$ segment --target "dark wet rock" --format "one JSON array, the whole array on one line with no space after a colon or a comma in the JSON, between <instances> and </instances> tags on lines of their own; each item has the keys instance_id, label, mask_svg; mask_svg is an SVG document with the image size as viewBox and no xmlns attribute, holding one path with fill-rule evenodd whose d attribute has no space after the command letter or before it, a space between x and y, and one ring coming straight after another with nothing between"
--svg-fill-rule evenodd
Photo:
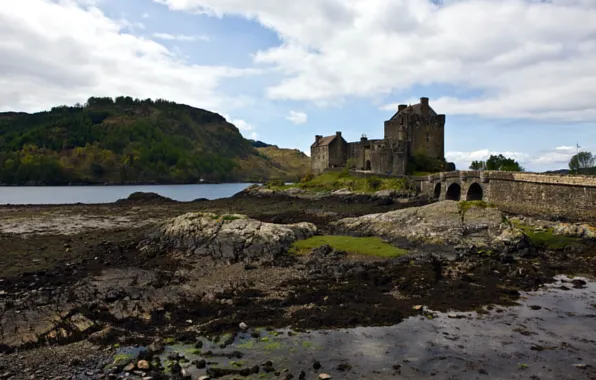
<instances>
[{"instance_id":1,"label":"dark wet rock","mask_svg":"<svg viewBox=\"0 0 596 380\"><path fill-rule=\"evenodd\" d=\"M128 196L128 198L116 201L117 204L142 203L140 204L147 203L167 203L176 202L176 201L153 192L134 192Z\"/></svg>"},{"instance_id":2,"label":"dark wet rock","mask_svg":"<svg viewBox=\"0 0 596 380\"><path fill-rule=\"evenodd\" d=\"M339 371L350 371L352 368L352 366L348 363L341 363L335 368Z\"/></svg>"},{"instance_id":3,"label":"dark wet rock","mask_svg":"<svg viewBox=\"0 0 596 380\"><path fill-rule=\"evenodd\" d=\"M157 253L164 253L176 251L199 257L208 257L219 263L231 263L243 261L261 261L274 260L279 256L283 255L294 241L307 238L314 235L317 230L313 224L304 222L295 224L281 225L260 222L241 215L226 215L220 216L209 213L187 213L164 223L158 227L141 242L139 247L142 252Z\"/></svg>"},{"instance_id":4,"label":"dark wet rock","mask_svg":"<svg viewBox=\"0 0 596 380\"><path fill-rule=\"evenodd\" d=\"M313 369L315 370L319 370L322 366L320 362L318 361L314 361L313 365Z\"/></svg>"}]
</instances>

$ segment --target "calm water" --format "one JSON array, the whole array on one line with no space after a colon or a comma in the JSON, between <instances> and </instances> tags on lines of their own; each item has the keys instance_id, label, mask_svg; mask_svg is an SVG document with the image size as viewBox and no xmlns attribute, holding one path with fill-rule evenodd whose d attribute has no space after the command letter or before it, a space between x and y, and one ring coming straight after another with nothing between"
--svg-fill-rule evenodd
<instances>
[{"instance_id":1,"label":"calm water","mask_svg":"<svg viewBox=\"0 0 596 380\"><path fill-rule=\"evenodd\" d=\"M153 192L178 201L191 201L199 198L216 199L229 197L243 190L252 184L248 183L227 183L225 184L203 184L181 185L145 185L123 186L70 186L16 187L0 187L0 204L62 204L85 203L110 203L127 197L134 192Z\"/></svg>"},{"instance_id":2,"label":"calm water","mask_svg":"<svg viewBox=\"0 0 596 380\"><path fill-rule=\"evenodd\" d=\"M194 346L169 346L161 361L168 364L167 356L170 351L182 352L190 361L203 358L225 368L250 367L270 359L277 370L288 368L296 380L299 371L304 370L307 374L306 379L317 379L319 373L324 372L339 380L374 379L380 380L399 379L420 380L424 379L459 380L489 379L494 380L528 379L553 380L568 379L579 380L596 378L596 283L583 277L587 284L580 288L573 288L568 277L558 276L557 281L536 292L525 293L518 306L497 308L484 314L461 312L450 314L434 312L432 320L422 316L408 318L403 323L393 326L311 331L288 336L287 330L278 330L279 334L260 330L261 339L252 338L249 332L239 334L232 345L223 350L216 344L204 339L201 352L197 352ZM215 353L239 351L244 355L241 359L201 356L207 350ZM246 379L279 379L279 377L261 372ZM189 366L188 371L197 377L205 374L205 370ZM319 372L312 369L315 359L323 365ZM139 349L125 348L121 351L136 353Z\"/></svg>"}]
</instances>

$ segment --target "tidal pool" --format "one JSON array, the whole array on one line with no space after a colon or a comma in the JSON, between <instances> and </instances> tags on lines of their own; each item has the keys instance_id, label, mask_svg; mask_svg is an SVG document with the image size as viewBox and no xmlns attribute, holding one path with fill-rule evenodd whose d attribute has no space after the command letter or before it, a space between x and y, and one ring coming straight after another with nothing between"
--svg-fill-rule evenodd
<instances>
[{"instance_id":1,"label":"tidal pool","mask_svg":"<svg viewBox=\"0 0 596 380\"><path fill-rule=\"evenodd\" d=\"M224 335L217 344L203 338L200 350L194 346L171 345L160 355L162 363L168 366L173 352L180 352L185 358L180 364L194 379L207 374L207 368L242 369L260 365L259 373L250 374L247 379L289 378L290 373L296 380L301 370L306 373L305 379L317 379L322 372L331 375L333 379L587 379L596 379L596 283L586 278L559 276L554 283L546 285L542 290L524 294L517 307L488 307L484 312L440 313L422 308L420 316L412 317L395 326L295 332L288 330L269 331L251 328L238 334L231 344L221 349L220 344L227 339ZM263 364L271 360L271 372L264 372ZM206 360L206 368L197 368L195 362ZM231 357L219 355L242 353ZM131 352L129 348L120 352ZM236 375L222 378L240 377Z\"/></svg>"}]
</instances>

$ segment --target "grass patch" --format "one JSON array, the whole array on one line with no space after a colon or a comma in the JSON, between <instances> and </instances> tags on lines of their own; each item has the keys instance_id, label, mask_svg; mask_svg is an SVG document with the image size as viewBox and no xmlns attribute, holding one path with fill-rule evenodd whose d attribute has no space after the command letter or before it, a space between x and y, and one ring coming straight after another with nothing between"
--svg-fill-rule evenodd
<instances>
[{"instance_id":1,"label":"grass patch","mask_svg":"<svg viewBox=\"0 0 596 380\"><path fill-rule=\"evenodd\" d=\"M518 221L514 220L510 222L516 227L522 230L528 237L531 242L534 246L551 250L561 250L570 245L582 245L580 239L573 237L554 234L554 231L551 227L543 230L537 230L530 226L521 223Z\"/></svg>"},{"instance_id":2,"label":"grass patch","mask_svg":"<svg viewBox=\"0 0 596 380\"><path fill-rule=\"evenodd\" d=\"M315 177L309 176L305 177L300 183L293 185L286 185L280 182L271 182L267 184L268 189L281 190L285 190L294 187L296 187L311 191L332 191L346 188L352 191L362 193L371 193L382 190L389 190L402 191L411 189L408 182L405 178L381 178L373 175L364 177L353 176L344 171L339 172L325 172Z\"/></svg>"},{"instance_id":3,"label":"grass patch","mask_svg":"<svg viewBox=\"0 0 596 380\"><path fill-rule=\"evenodd\" d=\"M294 242L290 249L290 253L299 254L304 254L309 253L312 249L317 248L323 245L328 245L335 249L351 253L381 257L398 257L408 252L404 249L398 248L386 243L377 237L357 237L324 235L326 236L315 236L307 239Z\"/></svg>"}]
</instances>

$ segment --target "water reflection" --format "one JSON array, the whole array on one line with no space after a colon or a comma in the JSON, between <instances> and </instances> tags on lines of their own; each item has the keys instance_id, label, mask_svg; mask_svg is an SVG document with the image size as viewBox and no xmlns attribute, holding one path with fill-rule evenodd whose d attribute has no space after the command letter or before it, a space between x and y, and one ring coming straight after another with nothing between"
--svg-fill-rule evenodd
<instances>
[{"instance_id":1,"label":"water reflection","mask_svg":"<svg viewBox=\"0 0 596 380\"><path fill-rule=\"evenodd\" d=\"M207 370L198 368L190 362L202 358L220 368L240 368L249 367L271 360L275 371L251 375L247 378L280 378L285 373L293 374L296 379L301 370L306 372L306 379L316 379L320 373L326 373L337 379L587 379L595 377L596 337L595 283L584 279L572 279L562 276L541 291L526 294L518 306L506 308L496 307L484 313L431 313L411 318L395 326L316 331L294 334L289 330L265 331L257 328L260 338L251 337L254 330L239 334L232 344L223 349L216 343L204 340L200 353L192 346L172 346L161 356L166 364L172 351L181 352L189 361L184 365L194 378L205 374ZM238 351L242 352L242 358L209 357L208 351L215 353ZM317 360L323 367L315 371L312 364Z\"/></svg>"}]
</instances>

